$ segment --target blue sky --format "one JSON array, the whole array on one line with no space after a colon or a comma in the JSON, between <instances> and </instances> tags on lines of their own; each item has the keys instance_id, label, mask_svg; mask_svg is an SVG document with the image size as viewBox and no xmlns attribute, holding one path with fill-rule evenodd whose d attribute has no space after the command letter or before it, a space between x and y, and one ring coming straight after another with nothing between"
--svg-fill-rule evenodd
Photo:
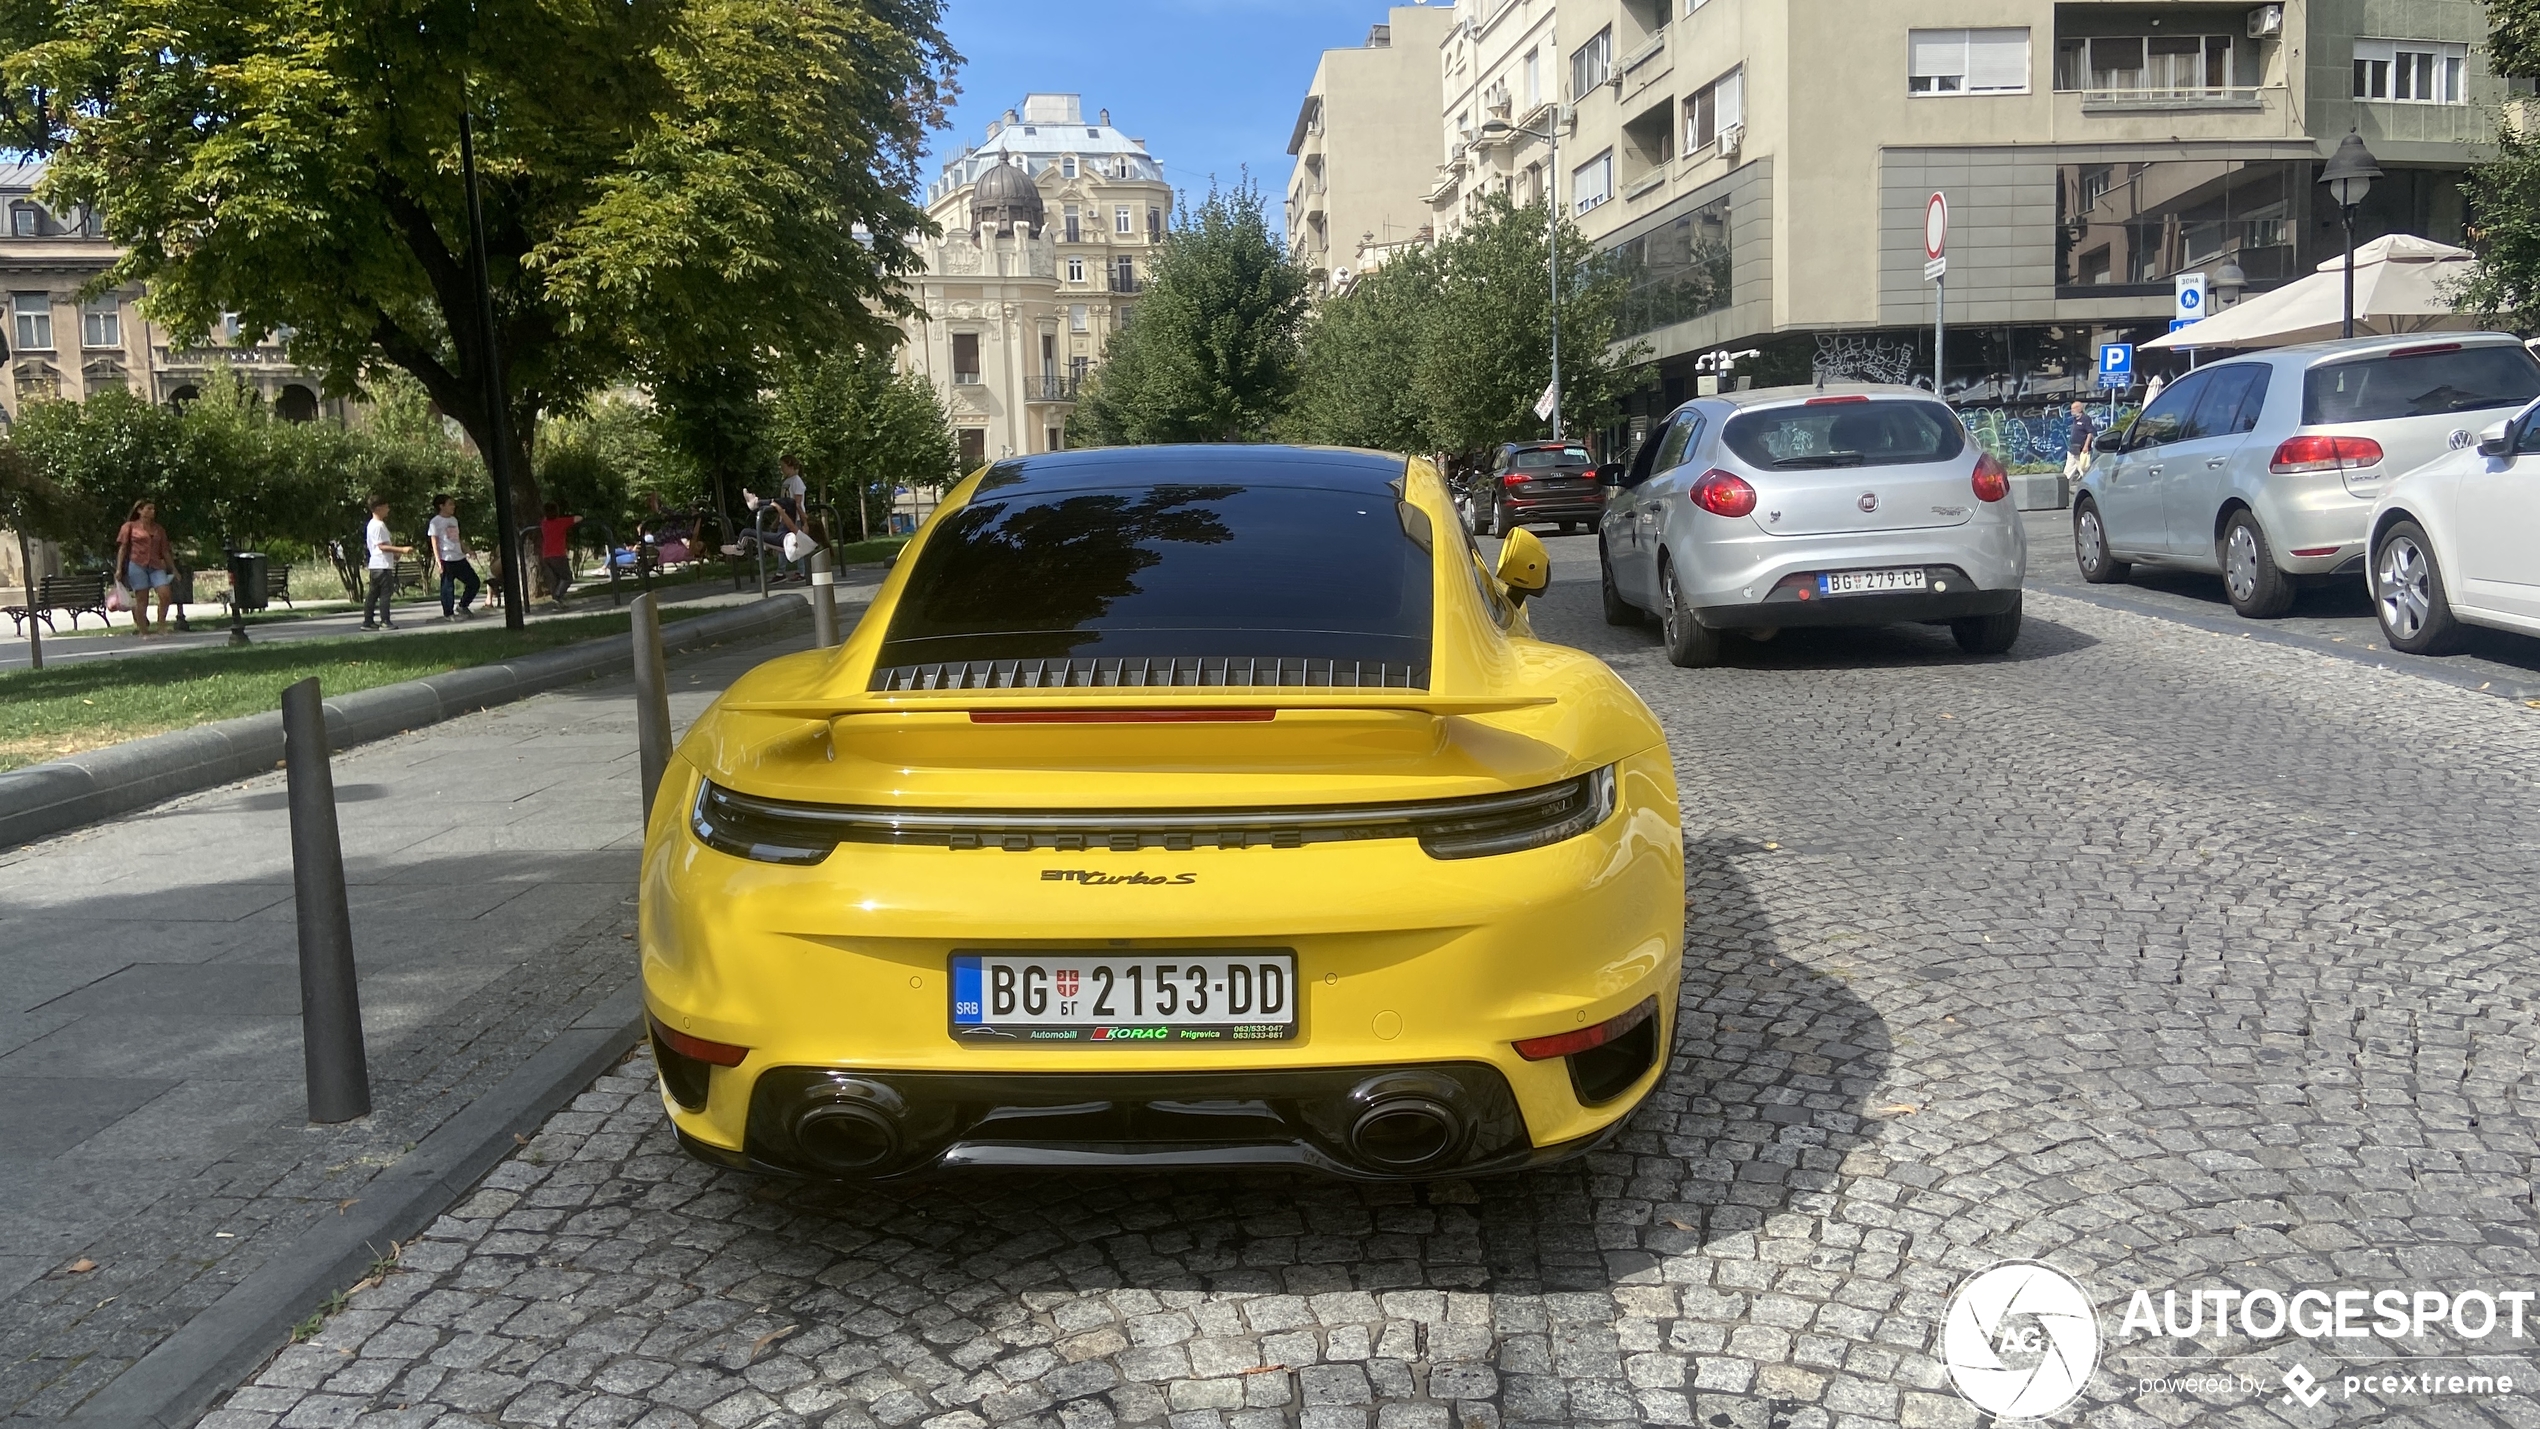
<instances>
[{"instance_id":1,"label":"blue sky","mask_svg":"<svg viewBox=\"0 0 2540 1429\"><path fill-rule=\"evenodd\" d=\"M943 157L983 137L987 123L1032 91L1081 92L1088 117L1105 106L1125 133L1145 139L1173 183L1193 201L1204 195L1212 172L1229 186L1247 163L1266 194L1274 226L1291 163L1285 151L1293 120L1322 49L1358 45L1387 12L1384 0L1099 0L1091 5L1017 0L948 0L944 28L964 60L953 128L936 134L927 177Z\"/></svg>"}]
</instances>

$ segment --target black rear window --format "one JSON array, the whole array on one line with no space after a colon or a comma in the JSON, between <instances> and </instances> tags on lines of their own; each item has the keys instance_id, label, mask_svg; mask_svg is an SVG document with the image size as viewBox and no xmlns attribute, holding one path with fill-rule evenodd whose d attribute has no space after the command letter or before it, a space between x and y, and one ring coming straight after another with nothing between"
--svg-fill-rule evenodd
<instances>
[{"instance_id":1,"label":"black rear window","mask_svg":"<svg viewBox=\"0 0 2540 1429\"><path fill-rule=\"evenodd\" d=\"M1424 684L1431 642L1433 569L1427 521L1387 491L1244 482L1095 486L1080 479L1061 489L988 491L954 513L928 538L901 594L877 662L877 684L892 668L984 661L1231 659L1384 664L1398 685L1408 665Z\"/></svg>"},{"instance_id":2,"label":"black rear window","mask_svg":"<svg viewBox=\"0 0 2540 1429\"><path fill-rule=\"evenodd\" d=\"M1823 401L1740 413L1728 420L1720 439L1748 465L1766 469L1795 469L1936 462L1958 457L1965 446L1961 427L1952 413L1935 402L1909 400Z\"/></svg>"},{"instance_id":3,"label":"black rear window","mask_svg":"<svg viewBox=\"0 0 2540 1429\"><path fill-rule=\"evenodd\" d=\"M1589 455L1584 447L1575 446L1562 448L1525 449L1513 453L1512 469L1520 471L1553 470L1557 468L1584 468L1590 465Z\"/></svg>"},{"instance_id":4,"label":"black rear window","mask_svg":"<svg viewBox=\"0 0 2540 1429\"><path fill-rule=\"evenodd\" d=\"M2304 425L2351 423L2521 406L2540 394L2540 365L2523 346L2489 345L2386 354L2313 367L2304 374Z\"/></svg>"}]
</instances>

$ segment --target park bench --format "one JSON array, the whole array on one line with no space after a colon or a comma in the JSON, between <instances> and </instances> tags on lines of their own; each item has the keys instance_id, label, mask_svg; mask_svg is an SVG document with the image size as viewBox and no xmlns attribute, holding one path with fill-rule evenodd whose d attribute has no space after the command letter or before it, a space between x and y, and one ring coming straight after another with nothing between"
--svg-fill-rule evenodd
<instances>
[{"instance_id":1,"label":"park bench","mask_svg":"<svg viewBox=\"0 0 2540 1429\"><path fill-rule=\"evenodd\" d=\"M288 589L289 578L293 567L288 563L276 565L268 564L266 573L265 592L267 603L279 600L287 607L294 608ZM229 594L225 591L221 598L225 607L229 602Z\"/></svg>"},{"instance_id":2,"label":"park bench","mask_svg":"<svg viewBox=\"0 0 2540 1429\"><path fill-rule=\"evenodd\" d=\"M9 616L16 631L21 633L28 618L40 619L48 630L55 629L52 617L56 611L68 613L76 631L80 613L94 613L104 622L109 621L105 605L109 579L104 573L82 576L46 575L39 580L34 606L18 605L0 606L0 612Z\"/></svg>"},{"instance_id":3,"label":"park bench","mask_svg":"<svg viewBox=\"0 0 2540 1429\"><path fill-rule=\"evenodd\" d=\"M348 555L343 544L330 542L328 548L330 560L349 598L357 602L366 600L368 592L368 573L362 561ZM400 595L425 590L430 586L432 573L429 563L418 553L397 557L395 591Z\"/></svg>"}]
</instances>

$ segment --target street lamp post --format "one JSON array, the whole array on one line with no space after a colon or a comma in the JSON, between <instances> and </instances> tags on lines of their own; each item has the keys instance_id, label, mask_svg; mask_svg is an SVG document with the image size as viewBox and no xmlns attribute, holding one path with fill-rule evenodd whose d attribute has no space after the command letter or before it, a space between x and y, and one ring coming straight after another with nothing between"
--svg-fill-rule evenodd
<instances>
[{"instance_id":1,"label":"street lamp post","mask_svg":"<svg viewBox=\"0 0 2540 1429\"><path fill-rule=\"evenodd\" d=\"M2354 251L2353 222L2355 211L2374 179L2383 174L2357 131L2350 130L2324 167L2321 178L2340 210L2345 251L2342 337L2351 339L2355 334L2354 293Z\"/></svg>"},{"instance_id":2,"label":"street lamp post","mask_svg":"<svg viewBox=\"0 0 2540 1429\"><path fill-rule=\"evenodd\" d=\"M1547 140L1549 148L1546 175L1548 279L1550 286L1550 311L1551 391L1552 397L1551 436L1554 441L1564 441L1563 398L1560 375L1558 228L1558 132L1565 113L1557 103L1545 129L1539 130L1496 119L1486 121L1481 128L1482 137L1496 139L1519 133Z\"/></svg>"}]
</instances>

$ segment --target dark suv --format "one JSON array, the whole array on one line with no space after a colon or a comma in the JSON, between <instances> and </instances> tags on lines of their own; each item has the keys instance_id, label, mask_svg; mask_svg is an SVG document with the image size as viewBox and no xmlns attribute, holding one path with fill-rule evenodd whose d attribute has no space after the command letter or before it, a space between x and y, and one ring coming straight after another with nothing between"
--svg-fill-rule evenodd
<instances>
[{"instance_id":1,"label":"dark suv","mask_svg":"<svg viewBox=\"0 0 2540 1429\"><path fill-rule=\"evenodd\" d=\"M1584 445L1550 441L1503 444L1489 472L1468 475L1459 482L1458 503L1468 527L1503 537L1521 525L1558 522L1564 535L1595 525L1602 515L1606 490L1597 481L1597 469Z\"/></svg>"}]
</instances>

